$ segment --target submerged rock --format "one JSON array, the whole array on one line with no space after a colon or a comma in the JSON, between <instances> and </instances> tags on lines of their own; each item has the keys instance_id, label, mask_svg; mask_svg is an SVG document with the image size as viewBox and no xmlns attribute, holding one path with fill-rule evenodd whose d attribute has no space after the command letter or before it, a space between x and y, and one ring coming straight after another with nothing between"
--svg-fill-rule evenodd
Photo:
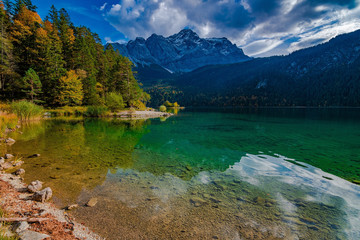
<instances>
[{"instance_id":1,"label":"submerged rock","mask_svg":"<svg viewBox=\"0 0 360 240\"><path fill-rule=\"evenodd\" d=\"M67 205L66 210L71 210L76 208L80 206L77 204L73 204L68 206Z\"/></svg>"},{"instance_id":2,"label":"submerged rock","mask_svg":"<svg viewBox=\"0 0 360 240\"><path fill-rule=\"evenodd\" d=\"M86 204L86 206L90 207L94 207L97 203L98 202L97 198L91 198Z\"/></svg>"},{"instance_id":3,"label":"submerged rock","mask_svg":"<svg viewBox=\"0 0 360 240\"><path fill-rule=\"evenodd\" d=\"M16 170L13 174L16 175L21 175L25 174L25 170L21 168L21 169Z\"/></svg>"},{"instance_id":4,"label":"submerged rock","mask_svg":"<svg viewBox=\"0 0 360 240\"><path fill-rule=\"evenodd\" d=\"M42 155L38 154L34 154L28 157L29 158L33 158L40 157Z\"/></svg>"},{"instance_id":5,"label":"submerged rock","mask_svg":"<svg viewBox=\"0 0 360 240\"><path fill-rule=\"evenodd\" d=\"M4 164L5 163L5 159L2 157L0 157L0 164Z\"/></svg>"},{"instance_id":6,"label":"submerged rock","mask_svg":"<svg viewBox=\"0 0 360 240\"><path fill-rule=\"evenodd\" d=\"M199 207L207 203L206 202L206 201L200 198L196 197L190 199L190 203L192 203L195 207Z\"/></svg>"},{"instance_id":7,"label":"submerged rock","mask_svg":"<svg viewBox=\"0 0 360 240\"><path fill-rule=\"evenodd\" d=\"M0 164L0 169L2 170L6 170L11 168L14 166L9 162L5 162L2 164Z\"/></svg>"},{"instance_id":8,"label":"submerged rock","mask_svg":"<svg viewBox=\"0 0 360 240\"><path fill-rule=\"evenodd\" d=\"M17 142L15 140L11 138L7 138L5 141L5 143L10 143L11 144Z\"/></svg>"},{"instance_id":9,"label":"submerged rock","mask_svg":"<svg viewBox=\"0 0 360 240\"><path fill-rule=\"evenodd\" d=\"M40 191L35 192L33 196L33 200L41 202L44 202L48 200L52 197L52 191L50 187L48 187Z\"/></svg>"},{"instance_id":10,"label":"submerged rock","mask_svg":"<svg viewBox=\"0 0 360 240\"><path fill-rule=\"evenodd\" d=\"M12 154L5 154L5 159L10 159L14 157Z\"/></svg>"},{"instance_id":11,"label":"submerged rock","mask_svg":"<svg viewBox=\"0 0 360 240\"><path fill-rule=\"evenodd\" d=\"M36 192L41 190L42 188L42 182L38 180L31 182L28 186L27 188L29 192L35 193Z\"/></svg>"},{"instance_id":12,"label":"submerged rock","mask_svg":"<svg viewBox=\"0 0 360 240\"><path fill-rule=\"evenodd\" d=\"M22 161L13 161L10 163L14 166L12 167L17 167L22 165L24 162Z\"/></svg>"}]
</instances>

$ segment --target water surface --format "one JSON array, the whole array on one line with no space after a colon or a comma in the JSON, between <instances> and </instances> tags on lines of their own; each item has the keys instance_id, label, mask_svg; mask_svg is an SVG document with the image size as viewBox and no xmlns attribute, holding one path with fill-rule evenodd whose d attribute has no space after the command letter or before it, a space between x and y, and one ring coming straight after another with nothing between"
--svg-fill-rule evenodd
<instances>
[{"instance_id":1,"label":"water surface","mask_svg":"<svg viewBox=\"0 0 360 240\"><path fill-rule=\"evenodd\" d=\"M166 119L127 121L85 119L56 119L30 124L23 127L23 134L14 134L17 142L6 150L24 159L27 183L38 178L54 189L56 203L60 206L76 203L82 205L93 196L100 200L94 208L80 207L72 212L74 216L108 239L348 239L360 239L360 187L352 182L360 181L360 127L359 123L360 109L274 109L209 111L196 109L184 111L173 117ZM41 153L40 158L26 158L35 153Z\"/></svg>"}]
</instances>

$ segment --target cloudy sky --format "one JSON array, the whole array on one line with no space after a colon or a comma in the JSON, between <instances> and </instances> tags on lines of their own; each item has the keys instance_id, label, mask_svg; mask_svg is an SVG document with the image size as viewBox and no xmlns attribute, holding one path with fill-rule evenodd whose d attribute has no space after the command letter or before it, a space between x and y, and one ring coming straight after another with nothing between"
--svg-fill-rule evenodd
<instances>
[{"instance_id":1,"label":"cloudy sky","mask_svg":"<svg viewBox=\"0 0 360 240\"><path fill-rule=\"evenodd\" d=\"M139 36L145 38L154 33L168 36L178 32L184 28L189 28L197 32L200 37L226 37L243 49L246 54L252 56L269 56L289 53L295 50L314 45L326 41L339 34L349 32L360 29L360 0L108 0L80 0L76 1L70 0L57 1L53 0L32 0L37 5L40 16L45 17L52 3L59 9L63 8L67 9L75 24L88 26L100 35L104 42L125 42Z\"/></svg>"}]
</instances>

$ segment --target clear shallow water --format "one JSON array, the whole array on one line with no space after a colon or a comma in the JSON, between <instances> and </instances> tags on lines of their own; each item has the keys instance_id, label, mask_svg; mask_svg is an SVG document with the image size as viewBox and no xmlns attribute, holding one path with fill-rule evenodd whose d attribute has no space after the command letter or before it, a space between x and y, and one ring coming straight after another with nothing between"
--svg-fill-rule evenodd
<instances>
[{"instance_id":1,"label":"clear shallow water","mask_svg":"<svg viewBox=\"0 0 360 240\"><path fill-rule=\"evenodd\" d=\"M26 181L40 179L55 190L56 202L60 207L70 203L84 204L90 197L98 197L99 203L93 208L82 207L72 212L78 219L109 239L322 239L360 239L360 187L343 179L360 180L360 139L359 110L277 109L263 109L256 112L250 110L237 112L186 111L166 120L136 121L130 122L106 120L51 120L24 126L22 135L14 136L18 141L7 150L25 159ZM25 158L33 153L41 153L41 158Z\"/></svg>"}]
</instances>

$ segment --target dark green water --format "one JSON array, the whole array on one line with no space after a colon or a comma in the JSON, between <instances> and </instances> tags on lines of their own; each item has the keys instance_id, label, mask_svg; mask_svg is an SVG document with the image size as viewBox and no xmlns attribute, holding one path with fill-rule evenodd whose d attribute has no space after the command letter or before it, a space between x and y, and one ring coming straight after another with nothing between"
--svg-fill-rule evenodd
<instances>
[{"instance_id":1,"label":"dark green water","mask_svg":"<svg viewBox=\"0 0 360 240\"><path fill-rule=\"evenodd\" d=\"M187 110L167 119L142 120L134 121L79 119L53 119L27 125L22 128L23 134L15 134L16 143L3 151L11 152L25 160L26 181L41 180L54 189L56 203L60 206L76 203L83 204L91 197L98 197L99 203L93 208L81 207L71 213L107 239L360 239L360 186L352 183L360 180L360 109L269 109L247 110L198 110ZM40 158L26 158L35 153L41 153Z\"/></svg>"}]
</instances>

